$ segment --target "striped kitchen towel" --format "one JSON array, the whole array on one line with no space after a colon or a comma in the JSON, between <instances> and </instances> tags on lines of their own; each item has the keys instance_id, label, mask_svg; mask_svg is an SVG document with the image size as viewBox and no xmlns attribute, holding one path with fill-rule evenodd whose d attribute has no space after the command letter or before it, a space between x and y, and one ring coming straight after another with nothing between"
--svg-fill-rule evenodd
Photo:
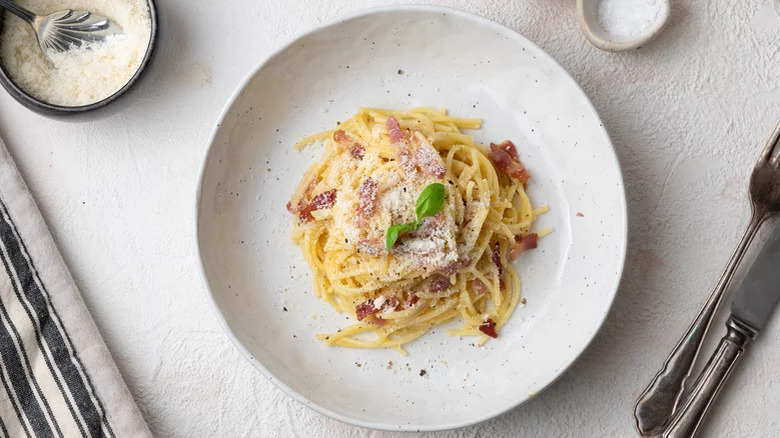
<instances>
[{"instance_id":1,"label":"striped kitchen towel","mask_svg":"<svg viewBox=\"0 0 780 438\"><path fill-rule=\"evenodd\" d=\"M146 437L151 435L85 305L24 182L4 145L0 139L0 437Z\"/></svg>"}]
</instances>

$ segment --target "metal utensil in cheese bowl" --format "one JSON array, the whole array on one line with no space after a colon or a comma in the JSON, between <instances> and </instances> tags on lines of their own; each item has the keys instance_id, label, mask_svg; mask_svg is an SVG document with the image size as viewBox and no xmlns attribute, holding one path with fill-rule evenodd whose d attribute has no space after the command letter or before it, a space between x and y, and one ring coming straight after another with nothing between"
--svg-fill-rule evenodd
<instances>
[{"instance_id":1,"label":"metal utensil in cheese bowl","mask_svg":"<svg viewBox=\"0 0 780 438\"><path fill-rule=\"evenodd\" d=\"M731 305L731 315L726 323L727 331L713 355L701 374L683 405L671 422L663 437L668 438L685 438L693 436L700 427L709 409L726 380L743 354L748 343L755 338L766 323L780 297L780 225L777 225L769 239L765 244L734 296Z\"/></svg>"},{"instance_id":2,"label":"metal utensil in cheese bowl","mask_svg":"<svg viewBox=\"0 0 780 438\"><path fill-rule=\"evenodd\" d=\"M48 59L52 52L63 52L76 47L80 47L86 43L101 42L113 35L122 34L122 29L107 18L88 11L61 10L44 16L40 16L18 5L11 0L0 0L0 6L17 15L31 25L35 31L39 41L40 47Z\"/></svg>"}]
</instances>

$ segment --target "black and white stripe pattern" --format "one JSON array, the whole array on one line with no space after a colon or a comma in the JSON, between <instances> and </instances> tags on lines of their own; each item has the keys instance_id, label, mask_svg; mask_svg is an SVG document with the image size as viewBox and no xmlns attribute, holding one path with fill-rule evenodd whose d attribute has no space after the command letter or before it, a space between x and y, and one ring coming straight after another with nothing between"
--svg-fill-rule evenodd
<instances>
[{"instance_id":1,"label":"black and white stripe pattern","mask_svg":"<svg viewBox=\"0 0 780 438\"><path fill-rule=\"evenodd\" d=\"M57 311L52 304L49 293L4 201L0 198L0 435L10 437L114 437L115 433L108 420L106 411L74 346Z\"/></svg>"}]
</instances>

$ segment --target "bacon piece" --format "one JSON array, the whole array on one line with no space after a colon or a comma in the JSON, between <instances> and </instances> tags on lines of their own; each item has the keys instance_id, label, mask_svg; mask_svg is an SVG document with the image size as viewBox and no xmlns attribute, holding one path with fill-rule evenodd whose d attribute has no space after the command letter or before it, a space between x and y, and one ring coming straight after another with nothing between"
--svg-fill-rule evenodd
<instances>
[{"instance_id":1,"label":"bacon piece","mask_svg":"<svg viewBox=\"0 0 780 438\"><path fill-rule=\"evenodd\" d=\"M431 292L440 292L448 289L451 285L449 277L441 274L435 274L432 279L430 288Z\"/></svg>"},{"instance_id":2,"label":"bacon piece","mask_svg":"<svg viewBox=\"0 0 780 438\"><path fill-rule=\"evenodd\" d=\"M488 288L481 280L477 279L472 282L472 288L474 292L478 297L483 295L488 292Z\"/></svg>"},{"instance_id":3,"label":"bacon piece","mask_svg":"<svg viewBox=\"0 0 780 438\"><path fill-rule=\"evenodd\" d=\"M306 200L301 199L297 204L298 205L293 206L292 201L287 202L287 210L291 213L299 215L299 220L307 223L310 219L309 215L304 216L300 213L306 208L307 204Z\"/></svg>"},{"instance_id":4,"label":"bacon piece","mask_svg":"<svg viewBox=\"0 0 780 438\"><path fill-rule=\"evenodd\" d=\"M401 142L402 143L396 143L394 144L398 161L399 161L401 167L409 178L414 177L417 173L417 169L415 165L413 157L411 152L405 143Z\"/></svg>"},{"instance_id":5,"label":"bacon piece","mask_svg":"<svg viewBox=\"0 0 780 438\"><path fill-rule=\"evenodd\" d=\"M419 228L416 231L414 235L427 238L435 235L438 230L442 229L445 223L445 218L441 212L433 216L428 217L424 218Z\"/></svg>"},{"instance_id":6,"label":"bacon piece","mask_svg":"<svg viewBox=\"0 0 780 438\"><path fill-rule=\"evenodd\" d=\"M304 176L296 191L288 202L287 207L288 211L294 214L298 214L304 208L305 208L310 198L312 193L316 187L318 180L317 175L311 171L308 171ZM304 183L308 180L308 184Z\"/></svg>"},{"instance_id":7,"label":"bacon piece","mask_svg":"<svg viewBox=\"0 0 780 438\"><path fill-rule=\"evenodd\" d=\"M307 207L311 209L311 211L330 208L334 205L336 198L337 189L332 189L328 191L323 192L314 197Z\"/></svg>"},{"instance_id":8,"label":"bacon piece","mask_svg":"<svg viewBox=\"0 0 780 438\"><path fill-rule=\"evenodd\" d=\"M515 260L521 255L528 250L537 248L538 244L538 233L532 233L525 236L517 235L515 237L515 242L509 252L509 256L510 260Z\"/></svg>"},{"instance_id":9,"label":"bacon piece","mask_svg":"<svg viewBox=\"0 0 780 438\"><path fill-rule=\"evenodd\" d=\"M415 165L425 172L437 178L443 178L446 173L446 168L438 152L429 141L425 138L423 134L419 132L415 132L411 139L412 144L415 146L413 156Z\"/></svg>"},{"instance_id":10,"label":"bacon piece","mask_svg":"<svg viewBox=\"0 0 780 438\"><path fill-rule=\"evenodd\" d=\"M404 133L400 126L398 121L394 116L390 116L386 121L386 125L392 143L396 143L402 141L404 138Z\"/></svg>"},{"instance_id":11,"label":"bacon piece","mask_svg":"<svg viewBox=\"0 0 780 438\"><path fill-rule=\"evenodd\" d=\"M365 220L369 218L374 214L377 194L377 182L373 179L369 177L362 182L358 190L359 198L356 220L359 222L364 224Z\"/></svg>"},{"instance_id":12,"label":"bacon piece","mask_svg":"<svg viewBox=\"0 0 780 438\"><path fill-rule=\"evenodd\" d=\"M450 263L446 266L440 271L443 275L448 276L448 277L454 274L459 270L469 265L471 260L465 256L461 260L455 261Z\"/></svg>"},{"instance_id":13,"label":"bacon piece","mask_svg":"<svg viewBox=\"0 0 780 438\"><path fill-rule=\"evenodd\" d=\"M374 307L374 301L370 299L363 302L356 306L356 316L359 321L361 321L367 317L376 314L381 310Z\"/></svg>"},{"instance_id":14,"label":"bacon piece","mask_svg":"<svg viewBox=\"0 0 780 438\"><path fill-rule=\"evenodd\" d=\"M388 312L395 311L398 307L400 305L400 301L397 297L393 296L387 299L382 307L383 312Z\"/></svg>"},{"instance_id":15,"label":"bacon piece","mask_svg":"<svg viewBox=\"0 0 780 438\"><path fill-rule=\"evenodd\" d=\"M393 144L399 164L404 171L409 177L413 177L417 172L412 153L407 142L404 141L404 133L395 117L391 116L386 122L387 127L391 141Z\"/></svg>"},{"instance_id":16,"label":"bacon piece","mask_svg":"<svg viewBox=\"0 0 780 438\"><path fill-rule=\"evenodd\" d=\"M433 176L437 178L443 178L446 173L446 167L441 163L441 159L437 152L431 148L423 146L414 152L413 156L415 164L421 169Z\"/></svg>"},{"instance_id":17,"label":"bacon piece","mask_svg":"<svg viewBox=\"0 0 780 438\"><path fill-rule=\"evenodd\" d=\"M335 204L337 189L332 189L321 193L314 197L310 202L300 209L299 218L302 222L308 222L313 219L311 212L317 210L330 208Z\"/></svg>"},{"instance_id":18,"label":"bacon piece","mask_svg":"<svg viewBox=\"0 0 780 438\"><path fill-rule=\"evenodd\" d=\"M490 145L489 157L496 167L504 172L510 177L519 180L526 188L528 179L530 179L531 175L519 160L520 159L513 158L512 153L507 152L507 147L501 147L505 142L500 145L492 143ZM511 149L516 156L517 152L513 145L510 141Z\"/></svg>"},{"instance_id":19,"label":"bacon piece","mask_svg":"<svg viewBox=\"0 0 780 438\"><path fill-rule=\"evenodd\" d=\"M489 318L479 326L479 330L485 334L493 338L497 338L498 336L495 328L497 324L491 319Z\"/></svg>"},{"instance_id":20,"label":"bacon piece","mask_svg":"<svg viewBox=\"0 0 780 438\"><path fill-rule=\"evenodd\" d=\"M513 160L519 161L519 156L516 148L514 144L509 140L505 140L505 141L495 145L508 153ZM493 145L491 142L491 149Z\"/></svg>"},{"instance_id":21,"label":"bacon piece","mask_svg":"<svg viewBox=\"0 0 780 438\"><path fill-rule=\"evenodd\" d=\"M342 130L335 130L333 133L333 140L341 145L346 147L350 147L357 143L356 141L346 134L346 132Z\"/></svg>"},{"instance_id":22,"label":"bacon piece","mask_svg":"<svg viewBox=\"0 0 780 438\"><path fill-rule=\"evenodd\" d=\"M362 145L358 144L357 144L350 147L349 152L352 157L359 161L363 159L365 154L365 149Z\"/></svg>"},{"instance_id":23,"label":"bacon piece","mask_svg":"<svg viewBox=\"0 0 780 438\"><path fill-rule=\"evenodd\" d=\"M381 311L385 312L394 311L400 304L399 298L392 296L394 297L386 298L379 308L376 307L376 302L370 299L365 301L357 306L356 307L356 315L359 321L368 318L367 321L381 327L386 324L387 321L375 315Z\"/></svg>"},{"instance_id":24,"label":"bacon piece","mask_svg":"<svg viewBox=\"0 0 780 438\"><path fill-rule=\"evenodd\" d=\"M333 134L333 138L336 142L345 147L349 149L349 152L352 157L358 160L362 160L364 158L365 148L363 145L348 135L342 130L336 130Z\"/></svg>"},{"instance_id":25,"label":"bacon piece","mask_svg":"<svg viewBox=\"0 0 780 438\"><path fill-rule=\"evenodd\" d=\"M333 134L333 139L339 144L348 148L350 155L354 158L358 160L363 160L365 152L365 147L360 143L348 135L342 130L336 130Z\"/></svg>"},{"instance_id":26,"label":"bacon piece","mask_svg":"<svg viewBox=\"0 0 780 438\"><path fill-rule=\"evenodd\" d=\"M498 242L495 242L491 255L491 259L498 269L499 285L502 290L505 288L505 285L503 277L503 266L501 261L500 252L500 246Z\"/></svg>"},{"instance_id":27,"label":"bacon piece","mask_svg":"<svg viewBox=\"0 0 780 438\"><path fill-rule=\"evenodd\" d=\"M411 292L408 296L406 302L404 303L405 307L405 308L409 308L413 306L419 301L419 297L413 292Z\"/></svg>"},{"instance_id":28,"label":"bacon piece","mask_svg":"<svg viewBox=\"0 0 780 438\"><path fill-rule=\"evenodd\" d=\"M538 245L538 239L539 237L537 233L532 233L520 239L523 243L526 250L532 249L536 249ZM516 235L516 239L517 241L517 237Z\"/></svg>"}]
</instances>

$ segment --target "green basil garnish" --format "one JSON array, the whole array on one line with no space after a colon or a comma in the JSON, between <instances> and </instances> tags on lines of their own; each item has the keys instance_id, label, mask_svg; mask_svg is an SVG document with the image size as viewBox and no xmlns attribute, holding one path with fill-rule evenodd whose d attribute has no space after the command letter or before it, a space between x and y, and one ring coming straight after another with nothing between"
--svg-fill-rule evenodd
<instances>
[{"instance_id":1,"label":"green basil garnish","mask_svg":"<svg viewBox=\"0 0 780 438\"><path fill-rule=\"evenodd\" d=\"M391 251L395 244L401 233L413 231L418 228L421 222L424 218L436 215L442 210L445 199L445 189L443 184L439 183L432 183L424 189L418 198L415 209L417 220L408 224L399 224L389 227L386 232L386 246L388 251Z\"/></svg>"},{"instance_id":2,"label":"green basil garnish","mask_svg":"<svg viewBox=\"0 0 780 438\"><path fill-rule=\"evenodd\" d=\"M422 220L423 218L435 215L440 212L443 206L445 198L445 189L442 183L434 183L427 186L419 196L416 205L416 213L418 222Z\"/></svg>"}]
</instances>

